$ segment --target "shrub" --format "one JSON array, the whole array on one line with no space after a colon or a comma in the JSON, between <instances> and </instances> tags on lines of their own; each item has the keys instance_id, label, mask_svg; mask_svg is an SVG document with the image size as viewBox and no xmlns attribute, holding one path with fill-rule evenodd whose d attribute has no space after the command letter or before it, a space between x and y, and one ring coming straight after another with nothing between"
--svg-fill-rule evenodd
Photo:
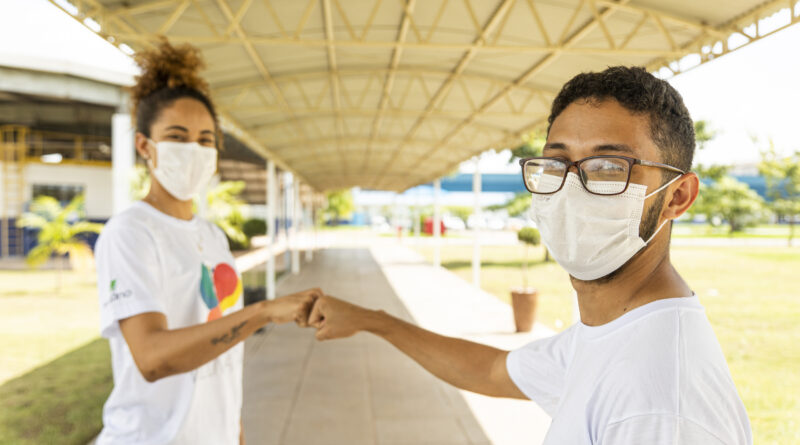
<instances>
[{"instance_id":1,"label":"shrub","mask_svg":"<svg viewBox=\"0 0 800 445\"><path fill-rule=\"evenodd\" d=\"M253 218L246 220L243 224L242 229L245 235L249 238L259 235L265 235L267 228L266 222L264 219Z\"/></svg>"}]
</instances>

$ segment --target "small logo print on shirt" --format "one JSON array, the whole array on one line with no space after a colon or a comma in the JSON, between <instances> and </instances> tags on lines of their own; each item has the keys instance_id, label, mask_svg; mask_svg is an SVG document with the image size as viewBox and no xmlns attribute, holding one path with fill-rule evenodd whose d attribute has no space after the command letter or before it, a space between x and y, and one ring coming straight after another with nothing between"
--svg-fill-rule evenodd
<instances>
[{"instance_id":1,"label":"small logo print on shirt","mask_svg":"<svg viewBox=\"0 0 800 445\"><path fill-rule=\"evenodd\" d=\"M118 300L132 296L132 290L129 289L124 291L116 291L117 280L115 279L110 281L110 290L111 292L108 300L102 306L106 306Z\"/></svg>"}]
</instances>

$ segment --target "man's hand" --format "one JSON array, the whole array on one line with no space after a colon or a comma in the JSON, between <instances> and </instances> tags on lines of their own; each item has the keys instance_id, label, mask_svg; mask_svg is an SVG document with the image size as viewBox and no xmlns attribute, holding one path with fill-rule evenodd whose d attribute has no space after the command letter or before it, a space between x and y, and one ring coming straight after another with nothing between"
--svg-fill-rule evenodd
<instances>
[{"instance_id":1,"label":"man's hand","mask_svg":"<svg viewBox=\"0 0 800 445\"><path fill-rule=\"evenodd\" d=\"M302 327L308 326L309 315L313 306L315 301L325 294L318 288L313 288L278 298L274 300L267 301L265 307L268 319L272 322L277 323L285 323L293 321Z\"/></svg>"},{"instance_id":2,"label":"man's hand","mask_svg":"<svg viewBox=\"0 0 800 445\"><path fill-rule=\"evenodd\" d=\"M367 321L375 312L363 308L329 296L324 296L317 299L314 305L307 323L317 329L316 336L317 340L325 340L349 337L364 329Z\"/></svg>"}]
</instances>

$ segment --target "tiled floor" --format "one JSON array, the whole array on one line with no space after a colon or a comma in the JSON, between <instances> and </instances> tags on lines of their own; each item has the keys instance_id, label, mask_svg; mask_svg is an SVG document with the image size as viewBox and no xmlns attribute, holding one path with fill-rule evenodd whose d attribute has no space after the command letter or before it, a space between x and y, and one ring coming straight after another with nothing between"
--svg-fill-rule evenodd
<instances>
[{"instance_id":1,"label":"tiled floor","mask_svg":"<svg viewBox=\"0 0 800 445\"><path fill-rule=\"evenodd\" d=\"M465 393L437 380L387 343L368 334L360 334L348 339L317 343L311 330L284 324L250 339L246 342L244 412L245 435L249 444L284 445L369 445L474 444L539 444L549 423L547 416L532 402L491 398ZM548 332L538 329L532 334L511 334L513 324L508 307L445 270L427 265L408 248L387 243L367 249L328 249L315 252L313 262L304 264L301 273L283 280L278 290L279 295L314 286L322 287L325 292L361 305L378 308L441 333L460 336L510 349Z\"/></svg>"}]
</instances>

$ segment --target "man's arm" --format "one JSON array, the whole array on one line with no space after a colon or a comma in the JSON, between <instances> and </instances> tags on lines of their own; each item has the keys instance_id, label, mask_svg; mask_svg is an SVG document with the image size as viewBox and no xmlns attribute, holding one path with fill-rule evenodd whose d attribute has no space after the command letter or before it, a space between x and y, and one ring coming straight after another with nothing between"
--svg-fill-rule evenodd
<instances>
[{"instance_id":1,"label":"man's arm","mask_svg":"<svg viewBox=\"0 0 800 445\"><path fill-rule=\"evenodd\" d=\"M143 313L121 320L119 326L137 366L145 379L150 382L169 376L193 370L214 359L246 338L268 322L282 323L295 321L302 325L306 324L308 314L315 299L323 294L318 288L271 300L262 301L213 321L178 329L168 329L167 319L162 313L154 312Z\"/></svg>"},{"instance_id":2,"label":"man's arm","mask_svg":"<svg viewBox=\"0 0 800 445\"><path fill-rule=\"evenodd\" d=\"M317 328L317 339L322 340L349 337L360 331L369 332L386 340L438 378L458 388L490 396L527 399L510 378L506 368L506 358L509 352L466 340L443 336L426 330L391 316L382 311L372 311L325 295L316 301L308 323Z\"/></svg>"}]
</instances>

